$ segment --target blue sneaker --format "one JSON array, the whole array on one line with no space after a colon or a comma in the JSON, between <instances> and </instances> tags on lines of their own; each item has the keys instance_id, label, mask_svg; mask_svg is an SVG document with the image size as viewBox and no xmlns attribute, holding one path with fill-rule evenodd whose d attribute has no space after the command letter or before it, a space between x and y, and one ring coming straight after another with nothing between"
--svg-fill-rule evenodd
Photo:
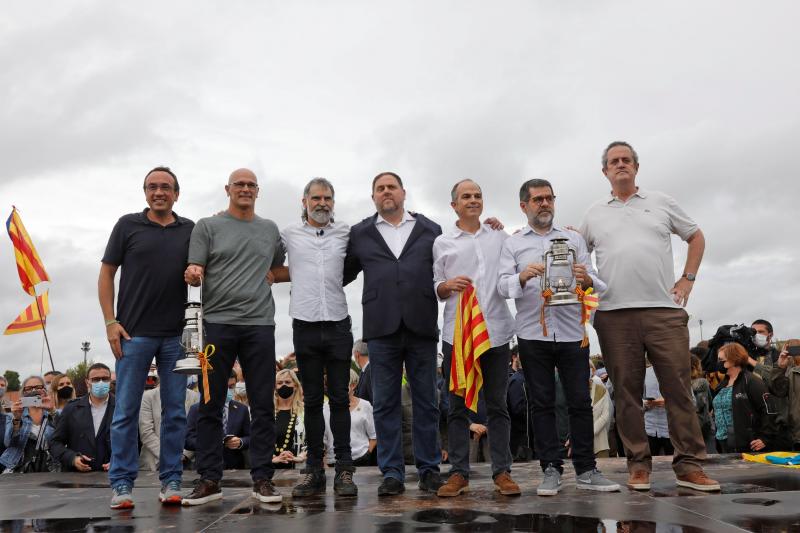
<instances>
[{"instance_id":1,"label":"blue sneaker","mask_svg":"<svg viewBox=\"0 0 800 533\"><path fill-rule=\"evenodd\" d=\"M134 508L134 502L132 496L132 486L124 483L122 483L112 488L112 497L110 505L111 509L120 510Z\"/></svg>"},{"instance_id":2,"label":"blue sneaker","mask_svg":"<svg viewBox=\"0 0 800 533\"><path fill-rule=\"evenodd\" d=\"M181 486L181 480L171 480L162 485L159 495L159 500L162 504L169 505L181 505L182 501Z\"/></svg>"}]
</instances>

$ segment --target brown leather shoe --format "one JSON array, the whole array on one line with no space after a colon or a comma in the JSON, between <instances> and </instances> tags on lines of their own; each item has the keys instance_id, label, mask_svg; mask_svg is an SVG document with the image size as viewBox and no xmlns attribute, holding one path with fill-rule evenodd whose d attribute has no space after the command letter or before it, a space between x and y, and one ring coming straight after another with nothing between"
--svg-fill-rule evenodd
<instances>
[{"instance_id":1,"label":"brown leather shoe","mask_svg":"<svg viewBox=\"0 0 800 533\"><path fill-rule=\"evenodd\" d=\"M438 489L437 496L442 497L454 497L468 491L469 482L460 473L452 473L449 477L447 482Z\"/></svg>"},{"instance_id":2,"label":"brown leather shoe","mask_svg":"<svg viewBox=\"0 0 800 533\"><path fill-rule=\"evenodd\" d=\"M496 489L503 495L515 496L521 494L521 491L517 483L513 481L513 480L508 472L504 472L494 477L494 484Z\"/></svg>"},{"instance_id":3,"label":"brown leather shoe","mask_svg":"<svg viewBox=\"0 0 800 533\"><path fill-rule=\"evenodd\" d=\"M280 503L284 497L280 493L276 491L273 484L269 479L261 479L254 481L254 482L251 496L263 503Z\"/></svg>"},{"instance_id":4,"label":"brown leather shoe","mask_svg":"<svg viewBox=\"0 0 800 533\"><path fill-rule=\"evenodd\" d=\"M650 482L650 473L644 470L637 470L630 473L627 484L628 487L635 490L650 490L651 487Z\"/></svg>"},{"instance_id":5,"label":"brown leather shoe","mask_svg":"<svg viewBox=\"0 0 800 533\"><path fill-rule=\"evenodd\" d=\"M679 486L688 487L696 490L712 492L721 490L720 484L716 481L707 477L703 470L696 470L681 476L677 476L677 485Z\"/></svg>"}]
</instances>

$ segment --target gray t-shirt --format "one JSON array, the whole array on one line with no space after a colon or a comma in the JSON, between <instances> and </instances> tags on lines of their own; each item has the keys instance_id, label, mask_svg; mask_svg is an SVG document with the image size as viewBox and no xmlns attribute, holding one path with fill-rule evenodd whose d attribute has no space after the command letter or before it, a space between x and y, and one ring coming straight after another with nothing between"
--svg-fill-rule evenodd
<instances>
[{"instance_id":1,"label":"gray t-shirt","mask_svg":"<svg viewBox=\"0 0 800 533\"><path fill-rule=\"evenodd\" d=\"M278 228L273 221L256 216L251 222L238 219L226 213L217 216L200 219L192 232L189 249L188 262L206 267L203 289L203 306L206 320L211 323L234 325L274 325L275 306L271 290L266 278L269 268L283 264L285 256Z\"/></svg>"},{"instance_id":2,"label":"gray t-shirt","mask_svg":"<svg viewBox=\"0 0 800 533\"><path fill-rule=\"evenodd\" d=\"M607 283L608 289L600 298L599 310L603 311L616 309L662 307L679 308L670 295L675 279L671 241L671 234L677 234L684 242L697 231L698 226L677 204L673 198L661 192L640 189L624 203L612 196L593 205L586 214L580 232L584 237L590 250L595 252L599 277Z\"/></svg>"}]
</instances>

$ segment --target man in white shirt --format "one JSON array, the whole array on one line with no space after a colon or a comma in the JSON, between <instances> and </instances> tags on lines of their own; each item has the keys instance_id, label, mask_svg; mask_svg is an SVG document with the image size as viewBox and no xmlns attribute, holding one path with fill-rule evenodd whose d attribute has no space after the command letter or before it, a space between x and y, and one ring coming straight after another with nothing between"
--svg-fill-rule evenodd
<instances>
[{"instance_id":1,"label":"man in white shirt","mask_svg":"<svg viewBox=\"0 0 800 533\"><path fill-rule=\"evenodd\" d=\"M343 287L343 270L350 229L348 225L334 220L334 187L325 178L314 178L304 187L302 220L285 228L280 234L288 256L288 267L272 269L275 281L292 281L289 315L293 318L293 339L298 368L304 395L304 411L308 456L303 479L292 490L293 497L308 497L325 492L326 480L323 461L325 426L323 403L326 390L329 399L336 464L334 491L338 496L357 496L357 487L353 481L354 468L350 444L349 380L351 350L353 345L350 319Z\"/></svg>"},{"instance_id":2,"label":"man in white shirt","mask_svg":"<svg viewBox=\"0 0 800 533\"><path fill-rule=\"evenodd\" d=\"M473 180L461 180L451 190L451 206L459 217L455 225L435 239L433 250L434 286L439 300L445 302L442 342L444 386L449 390L450 369L454 343L454 333L459 294L472 284L485 321L491 347L479 359L483 380L482 390L487 409L489 442L493 477L496 489L503 495L520 495L520 488L510 477L512 458L509 445L510 423L506 400L510 357L509 343L513 335L514 321L505 301L497 292L498 261L502 246L508 236L503 230L493 230L480 222L483 206L482 190ZM447 419L448 451L451 470L448 480L436 493L441 497L454 497L467 490L469 477L470 422L463 397L450 391Z\"/></svg>"}]
</instances>

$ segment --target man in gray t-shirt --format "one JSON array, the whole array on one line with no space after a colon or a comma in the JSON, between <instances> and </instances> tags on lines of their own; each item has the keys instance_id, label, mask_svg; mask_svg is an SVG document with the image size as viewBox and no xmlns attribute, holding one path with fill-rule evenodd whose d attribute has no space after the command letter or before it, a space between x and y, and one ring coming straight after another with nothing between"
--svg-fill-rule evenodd
<instances>
[{"instance_id":1,"label":"man in gray t-shirt","mask_svg":"<svg viewBox=\"0 0 800 533\"><path fill-rule=\"evenodd\" d=\"M250 451L253 497L264 503L279 502L283 499L271 483L273 472L272 460L275 438L273 393L275 376L274 303L270 287L266 279L269 268L283 264L285 254L275 222L255 216L254 208L259 189L256 177L249 169L239 169L232 173L225 188L230 200L225 214L199 220L191 235L186 282L196 286L203 280L203 301L207 342L215 348L209 360L214 371L208 373L210 401L200 403L197 427L197 470L201 478L190 495L183 498L183 505L198 505L222 498L220 483L223 470L223 447L233 448L242 446L238 439L226 439L223 430L223 409L228 389L228 377L237 357L242 367L248 392L252 422ZM203 393L203 378L199 383Z\"/></svg>"}]
</instances>

